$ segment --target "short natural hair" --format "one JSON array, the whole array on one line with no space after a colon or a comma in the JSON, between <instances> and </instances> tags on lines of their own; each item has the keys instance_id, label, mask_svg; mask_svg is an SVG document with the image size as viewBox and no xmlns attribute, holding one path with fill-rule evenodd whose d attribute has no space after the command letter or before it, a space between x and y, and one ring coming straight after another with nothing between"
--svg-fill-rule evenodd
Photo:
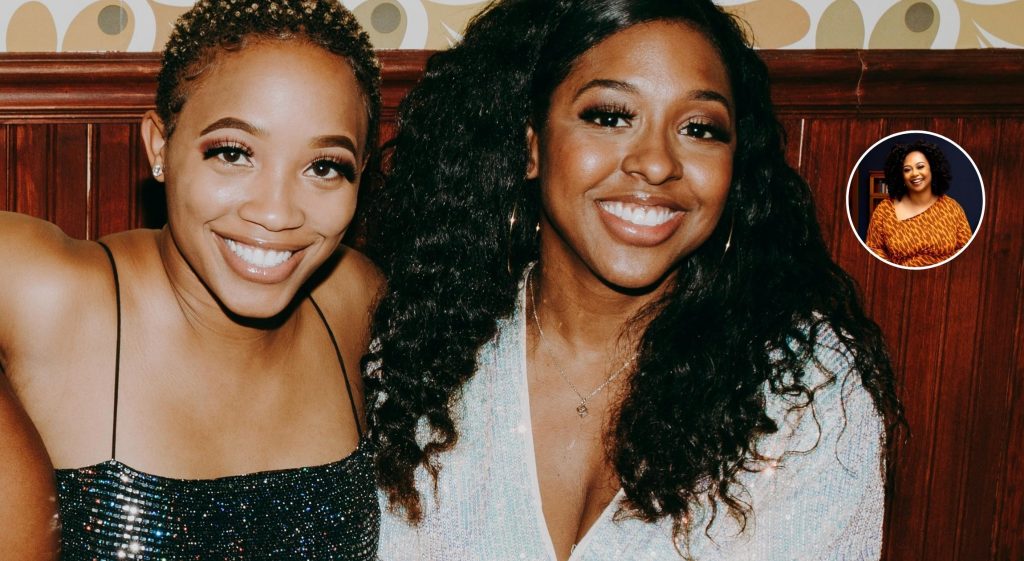
<instances>
[{"instance_id":1,"label":"short natural hair","mask_svg":"<svg viewBox=\"0 0 1024 561\"><path fill-rule=\"evenodd\" d=\"M166 137L173 133L176 117L185 104L191 91L189 83L200 77L215 59L220 50L240 50L249 38L284 40L300 38L345 58L351 67L363 94L368 116L367 147L371 154L376 146L380 107L380 66L367 36L351 12L334 0L201 0L177 20L163 52L162 66L159 73L156 99L157 113L164 123Z\"/></svg>"}]
</instances>

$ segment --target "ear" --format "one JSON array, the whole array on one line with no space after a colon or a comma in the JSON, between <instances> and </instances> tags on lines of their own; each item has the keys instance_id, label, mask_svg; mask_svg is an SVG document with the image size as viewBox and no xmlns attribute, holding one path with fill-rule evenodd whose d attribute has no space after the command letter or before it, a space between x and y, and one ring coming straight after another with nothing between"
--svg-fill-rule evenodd
<instances>
[{"instance_id":1,"label":"ear","mask_svg":"<svg viewBox=\"0 0 1024 561\"><path fill-rule=\"evenodd\" d=\"M143 116L141 127L142 139L144 143L149 161L151 166L164 166L165 162L165 149L166 145L165 126L163 122L158 115L154 111L150 110ZM165 174L154 175L157 180L163 182Z\"/></svg>"},{"instance_id":2,"label":"ear","mask_svg":"<svg viewBox=\"0 0 1024 561\"><path fill-rule=\"evenodd\" d=\"M532 123L528 123L526 133L529 152L526 173L526 179L537 179L539 175L539 144L538 135L533 128Z\"/></svg>"}]
</instances>

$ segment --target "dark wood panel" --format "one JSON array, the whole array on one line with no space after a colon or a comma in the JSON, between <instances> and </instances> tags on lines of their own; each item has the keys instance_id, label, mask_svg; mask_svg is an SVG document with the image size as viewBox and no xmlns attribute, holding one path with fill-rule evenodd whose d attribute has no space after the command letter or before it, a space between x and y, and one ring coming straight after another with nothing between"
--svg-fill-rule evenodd
<instances>
[{"instance_id":1,"label":"dark wood panel","mask_svg":"<svg viewBox=\"0 0 1024 561\"><path fill-rule=\"evenodd\" d=\"M50 219L48 195L49 191L49 170L50 136L52 125L37 124L12 126L13 147L16 157L11 168L10 181L8 187L11 191L8 209L42 218Z\"/></svg>"},{"instance_id":2,"label":"dark wood panel","mask_svg":"<svg viewBox=\"0 0 1024 561\"><path fill-rule=\"evenodd\" d=\"M51 182L49 192L49 219L60 225L69 236L81 239L87 237L91 215L88 202L89 191L92 186L88 168L90 153L82 147L88 147L88 124L57 124L52 126L51 149L47 155L46 166L51 172Z\"/></svg>"},{"instance_id":3,"label":"dark wood panel","mask_svg":"<svg viewBox=\"0 0 1024 561\"><path fill-rule=\"evenodd\" d=\"M126 230L137 226L138 205L137 196L140 190L136 176L136 161L140 156L141 147L137 143L139 124L132 122L95 124L92 130L92 187L91 208L96 217L90 233L94 239L109 233Z\"/></svg>"},{"instance_id":4,"label":"dark wood panel","mask_svg":"<svg viewBox=\"0 0 1024 561\"><path fill-rule=\"evenodd\" d=\"M993 274L998 265L991 250L998 227L989 215L971 246L956 260L951 290L952 296L946 321L957 335L947 347L943 375L953 382L945 402L949 405L938 413L947 423L938 423L935 434L948 437L950 462L955 461L958 468L955 481L950 477L948 482L954 488L945 490L946 481L933 482L932 494L941 500L935 507L956 514L940 518L944 521L938 531L955 533L957 539L953 553L959 560L988 554L992 545L992 524L977 525L982 533L972 533L965 516L968 509L987 511L984 520L993 521L996 489L996 479L990 475L987 481L972 481L971 469L981 466L971 459L985 456L987 465L1002 465L1003 451L980 445L990 434L1002 439L1001 422L993 423L991 419L977 420L988 412L1006 412L1005 393L989 394L988 385L1005 381L1006 372L985 371L980 365L1000 336L989 331L1001 322L984 303L998 294L1005 279ZM995 159L1001 132L995 119L959 119L955 128L952 123L934 123L935 130L949 136L965 147L983 170L990 170ZM1001 206L999 198L989 196L988 211L996 210ZM963 134L965 130L989 130L993 133L980 136ZM980 391L986 394L982 403L976 400ZM944 498L954 494L958 503Z\"/></svg>"},{"instance_id":5,"label":"dark wood panel","mask_svg":"<svg viewBox=\"0 0 1024 561\"><path fill-rule=\"evenodd\" d=\"M986 287L979 300L983 316L976 343L980 349L973 370L978 380L970 396L970 438L964 443L967 457L975 460L965 462L964 497L959 519L961 560L990 551L1005 559L1021 559L1024 518L998 521L991 525L974 523L994 519L1004 489L1016 490L1016 501L1009 503L1009 508L1019 513L1021 509L1020 489L1024 484L1024 471L1021 463L1007 464L1007 442L1019 457L1023 431L1010 432L1008 420L1022 408L1021 394L1012 392L1024 373L1020 367L1019 359L1024 340L1015 328L1020 326L1024 289L1024 193L1019 187L1024 164L1020 155L1020 141L1024 132L1024 120L1016 119L1003 122L997 135L964 134L963 144L987 171L989 184L984 230L987 234L985 250L987 261L978 272L986 276ZM1012 548L1018 555L1009 554Z\"/></svg>"},{"instance_id":6,"label":"dark wood panel","mask_svg":"<svg viewBox=\"0 0 1024 561\"><path fill-rule=\"evenodd\" d=\"M968 422L970 402L964 399L974 389L977 373L974 367L977 358L980 317L979 296L983 293L986 278L978 272L987 259L982 251L961 254L952 264L924 272L929 276L944 275L942 281L931 296L922 295L920 318L911 317L907 340L910 348L924 340L934 338L939 344L929 345L928 354L938 357L937 362L926 355L917 363L907 363L907 376L912 372L934 373L935 414L928 427L921 427L922 436L931 436L932 448L929 463L932 468L928 483L928 512L943 512L944 516L928 516L922 559L958 559L956 547L960 537L957 513L964 499L963 486L967 450L964 444L973 436ZM939 311L938 318L930 309Z\"/></svg>"},{"instance_id":7,"label":"dark wood panel","mask_svg":"<svg viewBox=\"0 0 1024 561\"><path fill-rule=\"evenodd\" d=\"M1005 561L1024 559L1024 532L1021 527L1024 516L1024 472L1021 468L1024 464L1024 409L1021 405L1024 401L1024 306L1018 293L1016 308L1016 323L1012 331L1016 343L1011 360L1010 382L1007 398L1011 406L1005 435L1007 451L998 498L995 534L996 549L994 559ZM1001 145L1001 155L1015 158L1016 165L1013 171L1022 174L1018 143L1004 141ZM1018 286L1024 286L1024 261L1021 261L1017 274ZM1011 138L1022 138L1024 126L1015 126L1008 130L1016 134ZM1024 223L1024 212L1018 204L1015 217L1018 224Z\"/></svg>"},{"instance_id":8,"label":"dark wood panel","mask_svg":"<svg viewBox=\"0 0 1024 561\"><path fill-rule=\"evenodd\" d=\"M12 183L12 178L13 168L18 155L14 149L14 144L11 139L12 133L12 127L6 125L0 124L0 209L13 208L13 203L11 199L14 196L9 187Z\"/></svg>"}]
</instances>

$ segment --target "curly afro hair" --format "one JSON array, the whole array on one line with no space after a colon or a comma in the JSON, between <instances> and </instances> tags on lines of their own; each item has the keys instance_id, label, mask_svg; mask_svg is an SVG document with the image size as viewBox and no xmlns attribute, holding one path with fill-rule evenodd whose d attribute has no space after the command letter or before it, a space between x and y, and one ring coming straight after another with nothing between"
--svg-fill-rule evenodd
<instances>
[{"instance_id":1,"label":"curly afro hair","mask_svg":"<svg viewBox=\"0 0 1024 561\"><path fill-rule=\"evenodd\" d=\"M949 163L945 155L938 145L920 139L908 144L897 144L892 147L884 165L885 179L888 185L890 197L896 200L901 200L907 193L903 172L904 161L907 155L913 152L921 152L928 161L932 176L931 185L932 193L936 196L940 196L947 192L950 186L952 179Z\"/></svg>"}]
</instances>

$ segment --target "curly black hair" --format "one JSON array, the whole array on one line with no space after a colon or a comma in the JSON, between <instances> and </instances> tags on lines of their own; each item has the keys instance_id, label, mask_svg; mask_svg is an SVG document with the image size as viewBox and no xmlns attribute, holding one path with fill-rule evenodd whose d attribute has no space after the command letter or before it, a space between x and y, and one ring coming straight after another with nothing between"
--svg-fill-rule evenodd
<instances>
[{"instance_id":1,"label":"curly black hair","mask_svg":"<svg viewBox=\"0 0 1024 561\"><path fill-rule=\"evenodd\" d=\"M423 514L413 472L421 465L436 477L439 453L455 446L459 433L452 412L463 384L475 374L477 350L496 335L498 320L513 313L524 268L539 255L535 228L540 212L538 190L527 188L527 123L542 126L553 90L564 80L581 54L615 33L640 23L662 20L682 22L702 32L717 48L728 71L735 100L738 140L725 216L707 242L678 263L677 281L662 301L626 326L642 329L636 369L615 412L606 447L627 499L622 514L651 521L670 516L679 532L692 508L701 498L720 499L740 516L747 511L731 489L740 470L753 469L758 437L778 430L766 414L763 389L814 396L800 376L822 330L832 329L847 348L879 411L890 421L902 416L889 359L878 327L864 316L851 278L831 260L821 236L807 184L785 163L781 128L771 106L766 67L746 41L736 21L708 0L505 0L492 4L471 22L460 45L430 57L424 78L402 103L387 183L371 206L369 250L383 267L390 288L376 310L373 336L377 342L364 363L377 476L392 506L418 522ZM418 445L417 428L422 422L430 440ZM721 254L732 227L732 251Z\"/></svg>"},{"instance_id":2,"label":"curly black hair","mask_svg":"<svg viewBox=\"0 0 1024 561\"><path fill-rule=\"evenodd\" d=\"M186 103L194 82L213 63L221 50L238 50L245 46L247 39L255 38L284 40L300 38L346 59L355 75L365 101L368 118L367 145L371 155L377 145L380 108L380 66L367 35L362 29L355 17L336 0L200 0L177 20L163 52L162 66L158 76L156 103L157 113L165 125L165 133L168 138L174 132L176 117Z\"/></svg>"},{"instance_id":3,"label":"curly black hair","mask_svg":"<svg viewBox=\"0 0 1024 561\"><path fill-rule=\"evenodd\" d=\"M896 200L900 200L908 193L903 174L904 161L907 155L913 152L919 152L923 154L928 162L931 172L931 191L936 196L940 196L948 191L952 180L952 176L948 160L939 145L919 139L909 144L895 144L886 159L884 167L885 179L888 185L890 197Z\"/></svg>"}]
</instances>

